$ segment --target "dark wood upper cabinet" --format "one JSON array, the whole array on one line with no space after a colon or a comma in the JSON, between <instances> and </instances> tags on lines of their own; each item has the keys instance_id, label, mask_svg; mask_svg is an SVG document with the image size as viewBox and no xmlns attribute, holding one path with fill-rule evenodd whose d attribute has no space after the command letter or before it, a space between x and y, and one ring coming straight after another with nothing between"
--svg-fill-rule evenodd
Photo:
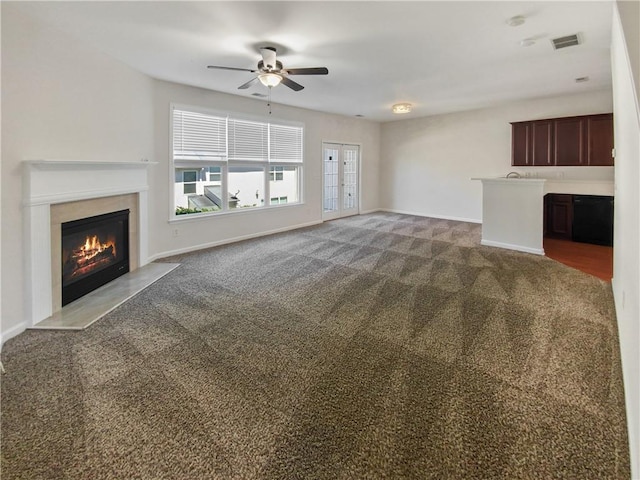
<instances>
[{"instance_id":1,"label":"dark wood upper cabinet","mask_svg":"<svg viewBox=\"0 0 640 480\"><path fill-rule=\"evenodd\" d=\"M587 134L588 144L587 148L588 156L588 164L592 166L608 166L613 165L612 148L613 150L613 118L611 114L605 114L603 115L594 115L587 118Z\"/></svg>"},{"instance_id":2,"label":"dark wood upper cabinet","mask_svg":"<svg viewBox=\"0 0 640 480\"><path fill-rule=\"evenodd\" d=\"M613 160L611 153L613 146L613 114L592 115L540 120L512 123L512 166L613 166Z\"/></svg>"},{"instance_id":3,"label":"dark wood upper cabinet","mask_svg":"<svg viewBox=\"0 0 640 480\"><path fill-rule=\"evenodd\" d=\"M531 139L532 123L526 122L512 123L512 165L517 166L531 166Z\"/></svg>"},{"instance_id":4,"label":"dark wood upper cabinet","mask_svg":"<svg viewBox=\"0 0 640 480\"><path fill-rule=\"evenodd\" d=\"M541 121L536 121L532 123L533 140L532 141L532 154L533 160L532 162L534 166L553 166L554 164L553 152L552 148L553 122L546 120Z\"/></svg>"},{"instance_id":5,"label":"dark wood upper cabinet","mask_svg":"<svg viewBox=\"0 0 640 480\"><path fill-rule=\"evenodd\" d=\"M585 143L585 119L581 117L571 117L569 118L557 119L553 121L554 125L554 154L556 166L586 166Z\"/></svg>"}]
</instances>

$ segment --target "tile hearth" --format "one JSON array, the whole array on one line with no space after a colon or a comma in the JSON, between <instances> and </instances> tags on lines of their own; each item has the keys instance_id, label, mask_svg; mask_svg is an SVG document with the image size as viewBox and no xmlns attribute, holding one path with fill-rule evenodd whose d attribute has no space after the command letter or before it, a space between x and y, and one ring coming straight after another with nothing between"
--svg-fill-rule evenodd
<instances>
[{"instance_id":1,"label":"tile hearth","mask_svg":"<svg viewBox=\"0 0 640 480\"><path fill-rule=\"evenodd\" d=\"M180 265L176 263L150 263L124 275L69 304L51 316L30 327L34 329L54 329L81 330L86 328L105 315L153 283L172 271Z\"/></svg>"}]
</instances>

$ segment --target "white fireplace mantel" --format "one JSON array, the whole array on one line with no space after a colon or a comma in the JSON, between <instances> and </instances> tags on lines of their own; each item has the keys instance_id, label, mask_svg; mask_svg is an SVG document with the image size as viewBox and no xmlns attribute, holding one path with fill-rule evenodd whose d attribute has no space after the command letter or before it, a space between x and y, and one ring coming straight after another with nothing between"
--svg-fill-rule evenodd
<instances>
[{"instance_id":1,"label":"white fireplace mantel","mask_svg":"<svg viewBox=\"0 0 640 480\"><path fill-rule=\"evenodd\" d=\"M136 193L138 198L138 235L139 267L148 264L148 167L158 163L149 161L129 162L80 161L64 160L29 160L23 162L23 203L25 212L24 237L27 243L26 250L25 282L27 327L31 326L52 315L51 230L50 205L68 202L127 194Z\"/></svg>"}]
</instances>

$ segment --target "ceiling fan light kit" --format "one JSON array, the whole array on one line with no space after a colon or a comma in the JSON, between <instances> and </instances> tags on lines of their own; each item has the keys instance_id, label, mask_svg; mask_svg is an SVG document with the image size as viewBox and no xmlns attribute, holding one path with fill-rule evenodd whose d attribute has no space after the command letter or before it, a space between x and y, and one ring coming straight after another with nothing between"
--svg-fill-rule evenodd
<instances>
[{"instance_id":1,"label":"ceiling fan light kit","mask_svg":"<svg viewBox=\"0 0 640 480\"><path fill-rule=\"evenodd\" d=\"M278 74L272 73L262 73L258 75L258 78L263 85L269 88L275 87L280 84L282 80L282 76Z\"/></svg>"},{"instance_id":2,"label":"ceiling fan light kit","mask_svg":"<svg viewBox=\"0 0 640 480\"><path fill-rule=\"evenodd\" d=\"M392 112L395 114L403 114L410 113L412 110L412 105L409 103L399 103L392 106Z\"/></svg>"}]
</instances>

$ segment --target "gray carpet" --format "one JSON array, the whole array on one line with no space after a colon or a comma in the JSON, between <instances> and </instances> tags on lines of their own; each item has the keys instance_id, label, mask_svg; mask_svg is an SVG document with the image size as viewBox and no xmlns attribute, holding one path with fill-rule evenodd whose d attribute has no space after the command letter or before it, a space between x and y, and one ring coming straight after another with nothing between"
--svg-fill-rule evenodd
<instances>
[{"instance_id":1,"label":"gray carpet","mask_svg":"<svg viewBox=\"0 0 640 480\"><path fill-rule=\"evenodd\" d=\"M1 354L7 373L2 376L2 479L362 479L367 478L502 479L624 479L630 477L619 350L610 285L543 257L479 246L480 225L385 213L376 213L166 259L183 265L83 332L28 331L7 342Z\"/></svg>"}]
</instances>

